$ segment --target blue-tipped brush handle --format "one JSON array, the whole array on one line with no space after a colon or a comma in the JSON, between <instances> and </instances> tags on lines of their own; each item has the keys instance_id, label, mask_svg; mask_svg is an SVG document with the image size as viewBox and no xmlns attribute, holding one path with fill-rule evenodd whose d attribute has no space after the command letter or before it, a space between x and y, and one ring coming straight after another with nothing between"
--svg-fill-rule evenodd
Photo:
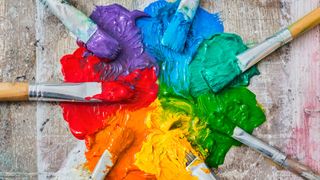
<instances>
[{"instance_id":1,"label":"blue-tipped brush handle","mask_svg":"<svg viewBox=\"0 0 320 180\"><path fill-rule=\"evenodd\" d=\"M173 50L178 52L182 52L185 46L185 44L189 30L196 12L199 5L199 0L181 0L181 1L178 8L176 12L164 33L161 43L165 46L166 46Z\"/></svg>"}]
</instances>

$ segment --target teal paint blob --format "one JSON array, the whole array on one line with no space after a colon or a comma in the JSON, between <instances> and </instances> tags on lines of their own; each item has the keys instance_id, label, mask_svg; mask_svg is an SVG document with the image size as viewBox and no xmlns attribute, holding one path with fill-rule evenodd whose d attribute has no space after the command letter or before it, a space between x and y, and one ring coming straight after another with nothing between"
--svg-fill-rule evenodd
<instances>
[{"instance_id":1,"label":"teal paint blob","mask_svg":"<svg viewBox=\"0 0 320 180\"><path fill-rule=\"evenodd\" d=\"M247 46L243 43L242 39L238 35L225 33L215 35L210 39L204 41L199 48L198 51L190 65L189 69L190 69L191 88L190 89L192 96L197 97L203 93L212 92L210 91L216 92L222 89L226 85L230 83L230 86L248 85L252 76L260 74L258 70L255 66L242 74L240 69L238 65L236 55L246 50Z\"/></svg>"},{"instance_id":2,"label":"teal paint blob","mask_svg":"<svg viewBox=\"0 0 320 180\"><path fill-rule=\"evenodd\" d=\"M180 1L170 3L163 0L160 0L150 4L145 10L145 13L149 15L150 17L139 18L136 23L139 28L141 29L143 37L143 42L148 53L155 57L159 65L160 69L159 80L163 83L172 88L173 92L181 96L188 96L190 87L189 71L188 67L193 57L203 40L208 39L214 35L214 34L223 32L223 25L219 18L218 14L211 14L201 8L198 8L188 33L184 49L180 52L175 51L162 45L161 41L163 37L164 32L173 18Z\"/></svg>"}]
</instances>

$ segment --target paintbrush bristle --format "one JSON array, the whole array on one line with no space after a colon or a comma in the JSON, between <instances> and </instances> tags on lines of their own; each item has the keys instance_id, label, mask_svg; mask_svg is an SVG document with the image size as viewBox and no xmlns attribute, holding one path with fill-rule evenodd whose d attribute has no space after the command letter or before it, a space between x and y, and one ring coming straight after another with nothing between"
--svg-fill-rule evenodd
<instances>
[{"instance_id":1,"label":"paintbrush bristle","mask_svg":"<svg viewBox=\"0 0 320 180\"><path fill-rule=\"evenodd\" d=\"M203 69L201 72L203 77L207 84L213 92L217 93L234 80L237 76L241 74L241 71L239 67L236 63L232 62L227 62L223 63L217 64L212 67L214 70L210 69L212 68L207 69ZM224 70L223 72L216 71L219 70L217 69Z\"/></svg>"},{"instance_id":2,"label":"paintbrush bristle","mask_svg":"<svg viewBox=\"0 0 320 180\"><path fill-rule=\"evenodd\" d=\"M178 52L182 52L184 49L190 27L192 23L198 7L199 5L199 0L181 0L178 8L167 28L164 33L161 43L165 46L166 46L173 50Z\"/></svg>"},{"instance_id":3,"label":"paintbrush bristle","mask_svg":"<svg viewBox=\"0 0 320 180\"><path fill-rule=\"evenodd\" d=\"M188 166L197 158L192 152L188 152L186 155L186 157L187 161L186 166Z\"/></svg>"}]
</instances>

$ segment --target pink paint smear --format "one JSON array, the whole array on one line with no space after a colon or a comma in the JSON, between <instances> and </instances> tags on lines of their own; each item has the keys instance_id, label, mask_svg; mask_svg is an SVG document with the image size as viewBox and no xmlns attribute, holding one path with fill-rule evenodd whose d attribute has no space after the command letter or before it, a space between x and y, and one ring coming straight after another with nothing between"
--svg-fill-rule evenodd
<instances>
[{"instance_id":1,"label":"pink paint smear","mask_svg":"<svg viewBox=\"0 0 320 180\"><path fill-rule=\"evenodd\" d=\"M290 141L287 147L286 152L294 158L296 158L307 165L315 171L320 172L320 95L320 54L317 49L311 54L311 58L306 58L306 60L310 60L307 67L307 71L300 73L307 73L308 80L307 78L303 84L307 87L300 87L305 90L302 99L303 103L303 107L301 115L301 120L297 123L297 127L293 129L293 133Z\"/></svg>"}]
</instances>

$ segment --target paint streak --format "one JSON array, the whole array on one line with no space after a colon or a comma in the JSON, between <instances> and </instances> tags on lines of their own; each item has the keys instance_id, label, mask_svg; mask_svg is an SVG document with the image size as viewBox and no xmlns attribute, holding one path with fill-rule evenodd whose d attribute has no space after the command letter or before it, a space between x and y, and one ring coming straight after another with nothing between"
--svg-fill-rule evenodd
<instances>
[{"instance_id":1,"label":"paint streak","mask_svg":"<svg viewBox=\"0 0 320 180\"><path fill-rule=\"evenodd\" d=\"M199 48L197 53L190 65L191 90L191 94L196 97L203 93L206 93L211 91L216 92L224 87L226 85L220 86L219 84L226 82L231 82L231 86L244 85L248 85L252 76L259 74L259 72L256 67L251 68L242 75L240 69L237 63L236 55L246 50L247 48L240 37L234 34L222 33L214 36L210 39L203 42ZM214 79L213 77L220 77ZM240 76L237 75L241 74Z\"/></svg>"},{"instance_id":2,"label":"paint streak","mask_svg":"<svg viewBox=\"0 0 320 180\"><path fill-rule=\"evenodd\" d=\"M80 47L71 55L64 56L61 61L63 74L66 82L103 82L103 92L101 95L97 95L97 98L108 99L115 103L92 104L70 103L61 103L64 118L69 124L72 133L79 139L83 139L87 135L93 134L106 125L107 118L113 116L119 109L127 109L133 111L142 107L146 107L153 102L157 95L158 87L156 83L156 68L149 68L141 70L137 69L126 76L121 76L115 81L103 81L101 80L99 71L95 71L96 67L101 61L100 59L92 55L88 55L87 57L82 57L86 50L84 47ZM123 89L123 91L118 91L119 89ZM127 97L132 97L128 99Z\"/></svg>"},{"instance_id":3,"label":"paint streak","mask_svg":"<svg viewBox=\"0 0 320 180\"><path fill-rule=\"evenodd\" d=\"M223 26L218 14L211 14L201 8L198 8L188 34L184 50L180 53L163 46L161 42L164 32L173 18L180 1L173 3L166 2L165 0L160 0L150 4L145 10L145 13L151 17L145 17L137 19L137 26L141 28L144 43L147 51L158 61L161 71L159 79L173 89L176 94L188 96L189 88L189 73L188 66L191 61L193 56L204 39L208 39L213 35L220 32L223 32Z\"/></svg>"}]
</instances>

